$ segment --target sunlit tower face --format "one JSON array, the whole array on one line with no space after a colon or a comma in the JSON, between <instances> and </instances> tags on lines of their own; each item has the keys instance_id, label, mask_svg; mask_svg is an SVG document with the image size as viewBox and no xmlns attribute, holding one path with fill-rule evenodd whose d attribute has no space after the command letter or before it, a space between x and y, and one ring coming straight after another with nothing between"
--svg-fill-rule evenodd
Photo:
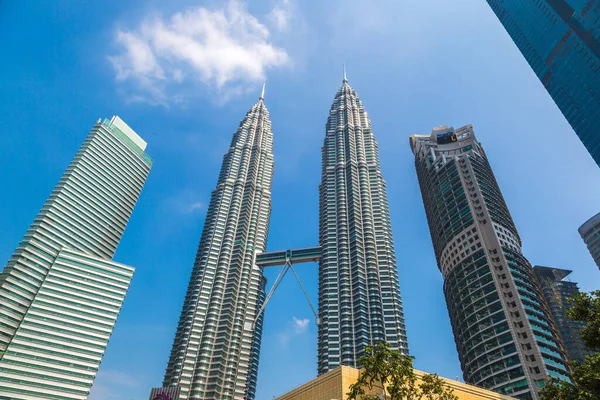
<instances>
[{"instance_id":1,"label":"sunlit tower face","mask_svg":"<svg viewBox=\"0 0 600 400\"><path fill-rule=\"evenodd\" d=\"M254 399L256 387L262 328L262 315L256 319L265 297L265 281L261 269L254 264L255 254L265 250L271 209L271 190L273 174L273 138L269 116L262 97L248 112L234 134L229 149L225 155L216 187L212 195L165 377L163 384L165 388L179 387L179 400L192 399Z\"/></svg>"},{"instance_id":2,"label":"sunlit tower face","mask_svg":"<svg viewBox=\"0 0 600 400\"><path fill-rule=\"evenodd\" d=\"M357 367L359 358L367 345L383 341L404 354L408 354L408 349L396 261L392 235L385 182L380 169L378 147L371 129L371 122L360 99L344 77L343 85L337 92L327 120L325 140L322 149L322 178L320 186L320 243L322 254L319 269L319 298L318 373L322 374L340 365Z\"/></svg>"}]
</instances>

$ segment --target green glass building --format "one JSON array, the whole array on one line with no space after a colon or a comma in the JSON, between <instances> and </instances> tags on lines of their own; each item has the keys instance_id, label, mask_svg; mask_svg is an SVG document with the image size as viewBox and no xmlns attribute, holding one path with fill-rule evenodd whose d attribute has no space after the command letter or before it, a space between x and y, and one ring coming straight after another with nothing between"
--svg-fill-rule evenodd
<instances>
[{"instance_id":1,"label":"green glass building","mask_svg":"<svg viewBox=\"0 0 600 400\"><path fill-rule=\"evenodd\" d=\"M163 383L163 390L179 387L179 400L194 399L216 399L225 400L242 399L253 400L255 395L262 330L262 314L254 324L265 298L265 280L261 268L254 263L256 254L265 251L271 210L271 190L274 164L273 153L273 137L268 110L264 105L264 87L263 94L242 120L224 157L216 187L212 194L204 226Z\"/></svg>"},{"instance_id":2,"label":"green glass building","mask_svg":"<svg viewBox=\"0 0 600 400\"><path fill-rule=\"evenodd\" d=\"M532 267L522 253L520 238L484 151L471 126L455 129L444 126L433 129L432 135L411 135L410 145L415 157L416 169L438 266L444 278L444 292L465 382L520 399L537 399L545 380L550 376L560 379L569 380L564 347L560 340L550 312L539 287Z\"/></svg>"},{"instance_id":3,"label":"green glass building","mask_svg":"<svg viewBox=\"0 0 600 400\"><path fill-rule=\"evenodd\" d=\"M133 268L111 261L151 168L152 161L145 152L146 143L117 116L95 125L56 186L0 275L0 399L28 399L83 400L87 398L133 275Z\"/></svg>"},{"instance_id":4,"label":"green glass building","mask_svg":"<svg viewBox=\"0 0 600 400\"><path fill-rule=\"evenodd\" d=\"M387 196L386 185L381 172L377 143L371 128L371 122L360 98L344 76L343 84L337 92L329 113L322 153L322 178L320 186L320 243L322 254L319 266L319 315L318 344L318 373L322 374L341 365L358 367L358 360L367 345L386 342L403 354L408 354L408 348Z\"/></svg>"},{"instance_id":5,"label":"green glass building","mask_svg":"<svg viewBox=\"0 0 600 400\"><path fill-rule=\"evenodd\" d=\"M486 0L533 70L597 164L600 165L600 135L597 128L600 123L600 0Z\"/></svg>"}]
</instances>

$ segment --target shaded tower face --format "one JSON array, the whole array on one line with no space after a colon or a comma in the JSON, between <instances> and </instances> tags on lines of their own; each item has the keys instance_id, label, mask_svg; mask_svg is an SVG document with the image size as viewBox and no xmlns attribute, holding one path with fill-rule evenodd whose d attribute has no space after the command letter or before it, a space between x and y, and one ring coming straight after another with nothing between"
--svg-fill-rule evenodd
<instances>
[{"instance_id":1,"label":"shaded tower face","mask_svg":"<svg viewBox=\"0 0 600 400\"><path fill-rule=\"evenodd\" d=\"M37 399L87 399L93 382L133 275L133 267L115 263L112 259L152 165L152 159L145 153L146 142L116 115L95 125L76 154L0 275L0 398Z\"/></svg>"},{"instance_id":2,"label":"shaded tower face","mask_svg":"<svg viewBox=\"0 0 600 400\"><path fill-rule=\"evenodd\" d=\"M322 257L319 268L319 298L318 373L322 374L340 365L358 367L358 359L367 345L383 341L387 342L404 354L408 352L398 275L392 236L385 183L380 170L377 144L371 130L371 124L363 105L356 93L344 78L343 86L338 90L331 108L326 127L326 135L322 151L322 180L320 186L320 244L322 248Z\"/></svg>"},{"instance_id":3,"label":"shaded tower face","mask_svg":"<svg viewBox=\"0 0 600 400\"><path fill-rule=\"evenodd\" d=\"M600 121L600 36L600 0L542 0L534 1L512 0L487 0L500 21L570 124L598 165L600 165L600 135L597 128Z\"/></svg>"},{"instance_id":4,"label":"shaded tower face","mask_svg":"<svg viewBox=\"0 0 600 400\"><path fill-rule=\"evenodd\" d=\"M255 253L265 251L271 207L271 191L273 172L273 139L269 114L261 97L246 115L234 135L229 149L224 158L216 189L213 191L204 227L165 377L163 386L180 386L180 399L253 399L255 395L262 324L261 317L253 327L253 321L264 300L265 280L260 269L254 265Z\"/></svg>"},{"instance_id":5,"label":"shaded tower face","mask_svg":"<svg viewBox=\"0 0 600 400\"><path fill-rule=\"evenodd\" d=\"M566 279L573 271L556 268L540 266L535 266L534 269L544 295L564 344L568 355L572 360L583 364L586 355L593 355L594 352L586 348L581 337L580 331L586 327L585 323L581 321L574 321L568 317L567 312L572 306L570 302L572 298L580 293L577 283L570 281Z\"/></svg>"},{"instance_id":6,"label":"shaded tower face","mask_svg":"<svg viewBox=\"0 0 600 400\"><path fill-rule=\"evenodd\" d=\"M438 266L444 277L444 291L464 378L468 383L521 399L536 399L544 379L550 376L568 380L563 347L560 342L549 311L538 286L531 266L521 252L521 241L482 147L475 137L471 125L456 130L446 127L434 128L432 135L414 135L409 138L414 155L417 173Z\"/></svg>"}]
</instances>

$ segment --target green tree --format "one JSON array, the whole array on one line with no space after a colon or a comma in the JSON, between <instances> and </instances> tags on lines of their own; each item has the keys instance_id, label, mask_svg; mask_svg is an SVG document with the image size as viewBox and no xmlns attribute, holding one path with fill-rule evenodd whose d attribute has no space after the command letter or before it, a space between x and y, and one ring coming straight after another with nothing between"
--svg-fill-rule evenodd
<instances>
[{"instance_id":1,"label":"green tree","mask_svg":"<svg viewBox=\"0 0 600 400\"><path fill-rule=\"evenodd\" d=\"M422 377L419 382L412 365L413 357L403 355L399 352L390 348L389 344L379 343L375 346L367 346L365 353L358 361L363 368L357 381L350 386L350 391L347 395L349 400L400 400L458 400L451 388L446 387L442 379L434 374L429 374Z\"/></svg>"},{"instance_id":2,"label":"green tree","mask_svg":"<svg viewBox=\"0 0 600 400\"><path fill-rule=\"evenodd\" d=\"M600 291L595 291L588 294L584 293L579 294L571 300L573 305L568 312L569 318L586 323L585 328L581 330L581 336L585 345L597 354L586 356L583 365L573 361L572 368L572 382L565 382L552 378L548 380L541 393L542 400L595 400L600 399L600 352L600 317Z\"/></svg>"}]
</instances>

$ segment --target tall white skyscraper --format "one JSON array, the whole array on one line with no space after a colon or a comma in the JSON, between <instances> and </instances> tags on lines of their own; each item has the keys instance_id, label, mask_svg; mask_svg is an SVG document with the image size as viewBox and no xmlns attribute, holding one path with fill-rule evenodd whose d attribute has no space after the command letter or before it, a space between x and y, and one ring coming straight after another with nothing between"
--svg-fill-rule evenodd
<instances>
[{"instance_id":1,"label":"tall white skyscraper","mask_svg":"<svg viewBox=\"0 0 600 400\"><path fill-rule=\"evenodd\" d=\"M133 274L133 268L111 261L152 165L152 161L145 152L146 144L125 122L115 116L94 126L0 275L0 398L29 400L38 399L87 399Z\"/></svg>"}]
</instances>

